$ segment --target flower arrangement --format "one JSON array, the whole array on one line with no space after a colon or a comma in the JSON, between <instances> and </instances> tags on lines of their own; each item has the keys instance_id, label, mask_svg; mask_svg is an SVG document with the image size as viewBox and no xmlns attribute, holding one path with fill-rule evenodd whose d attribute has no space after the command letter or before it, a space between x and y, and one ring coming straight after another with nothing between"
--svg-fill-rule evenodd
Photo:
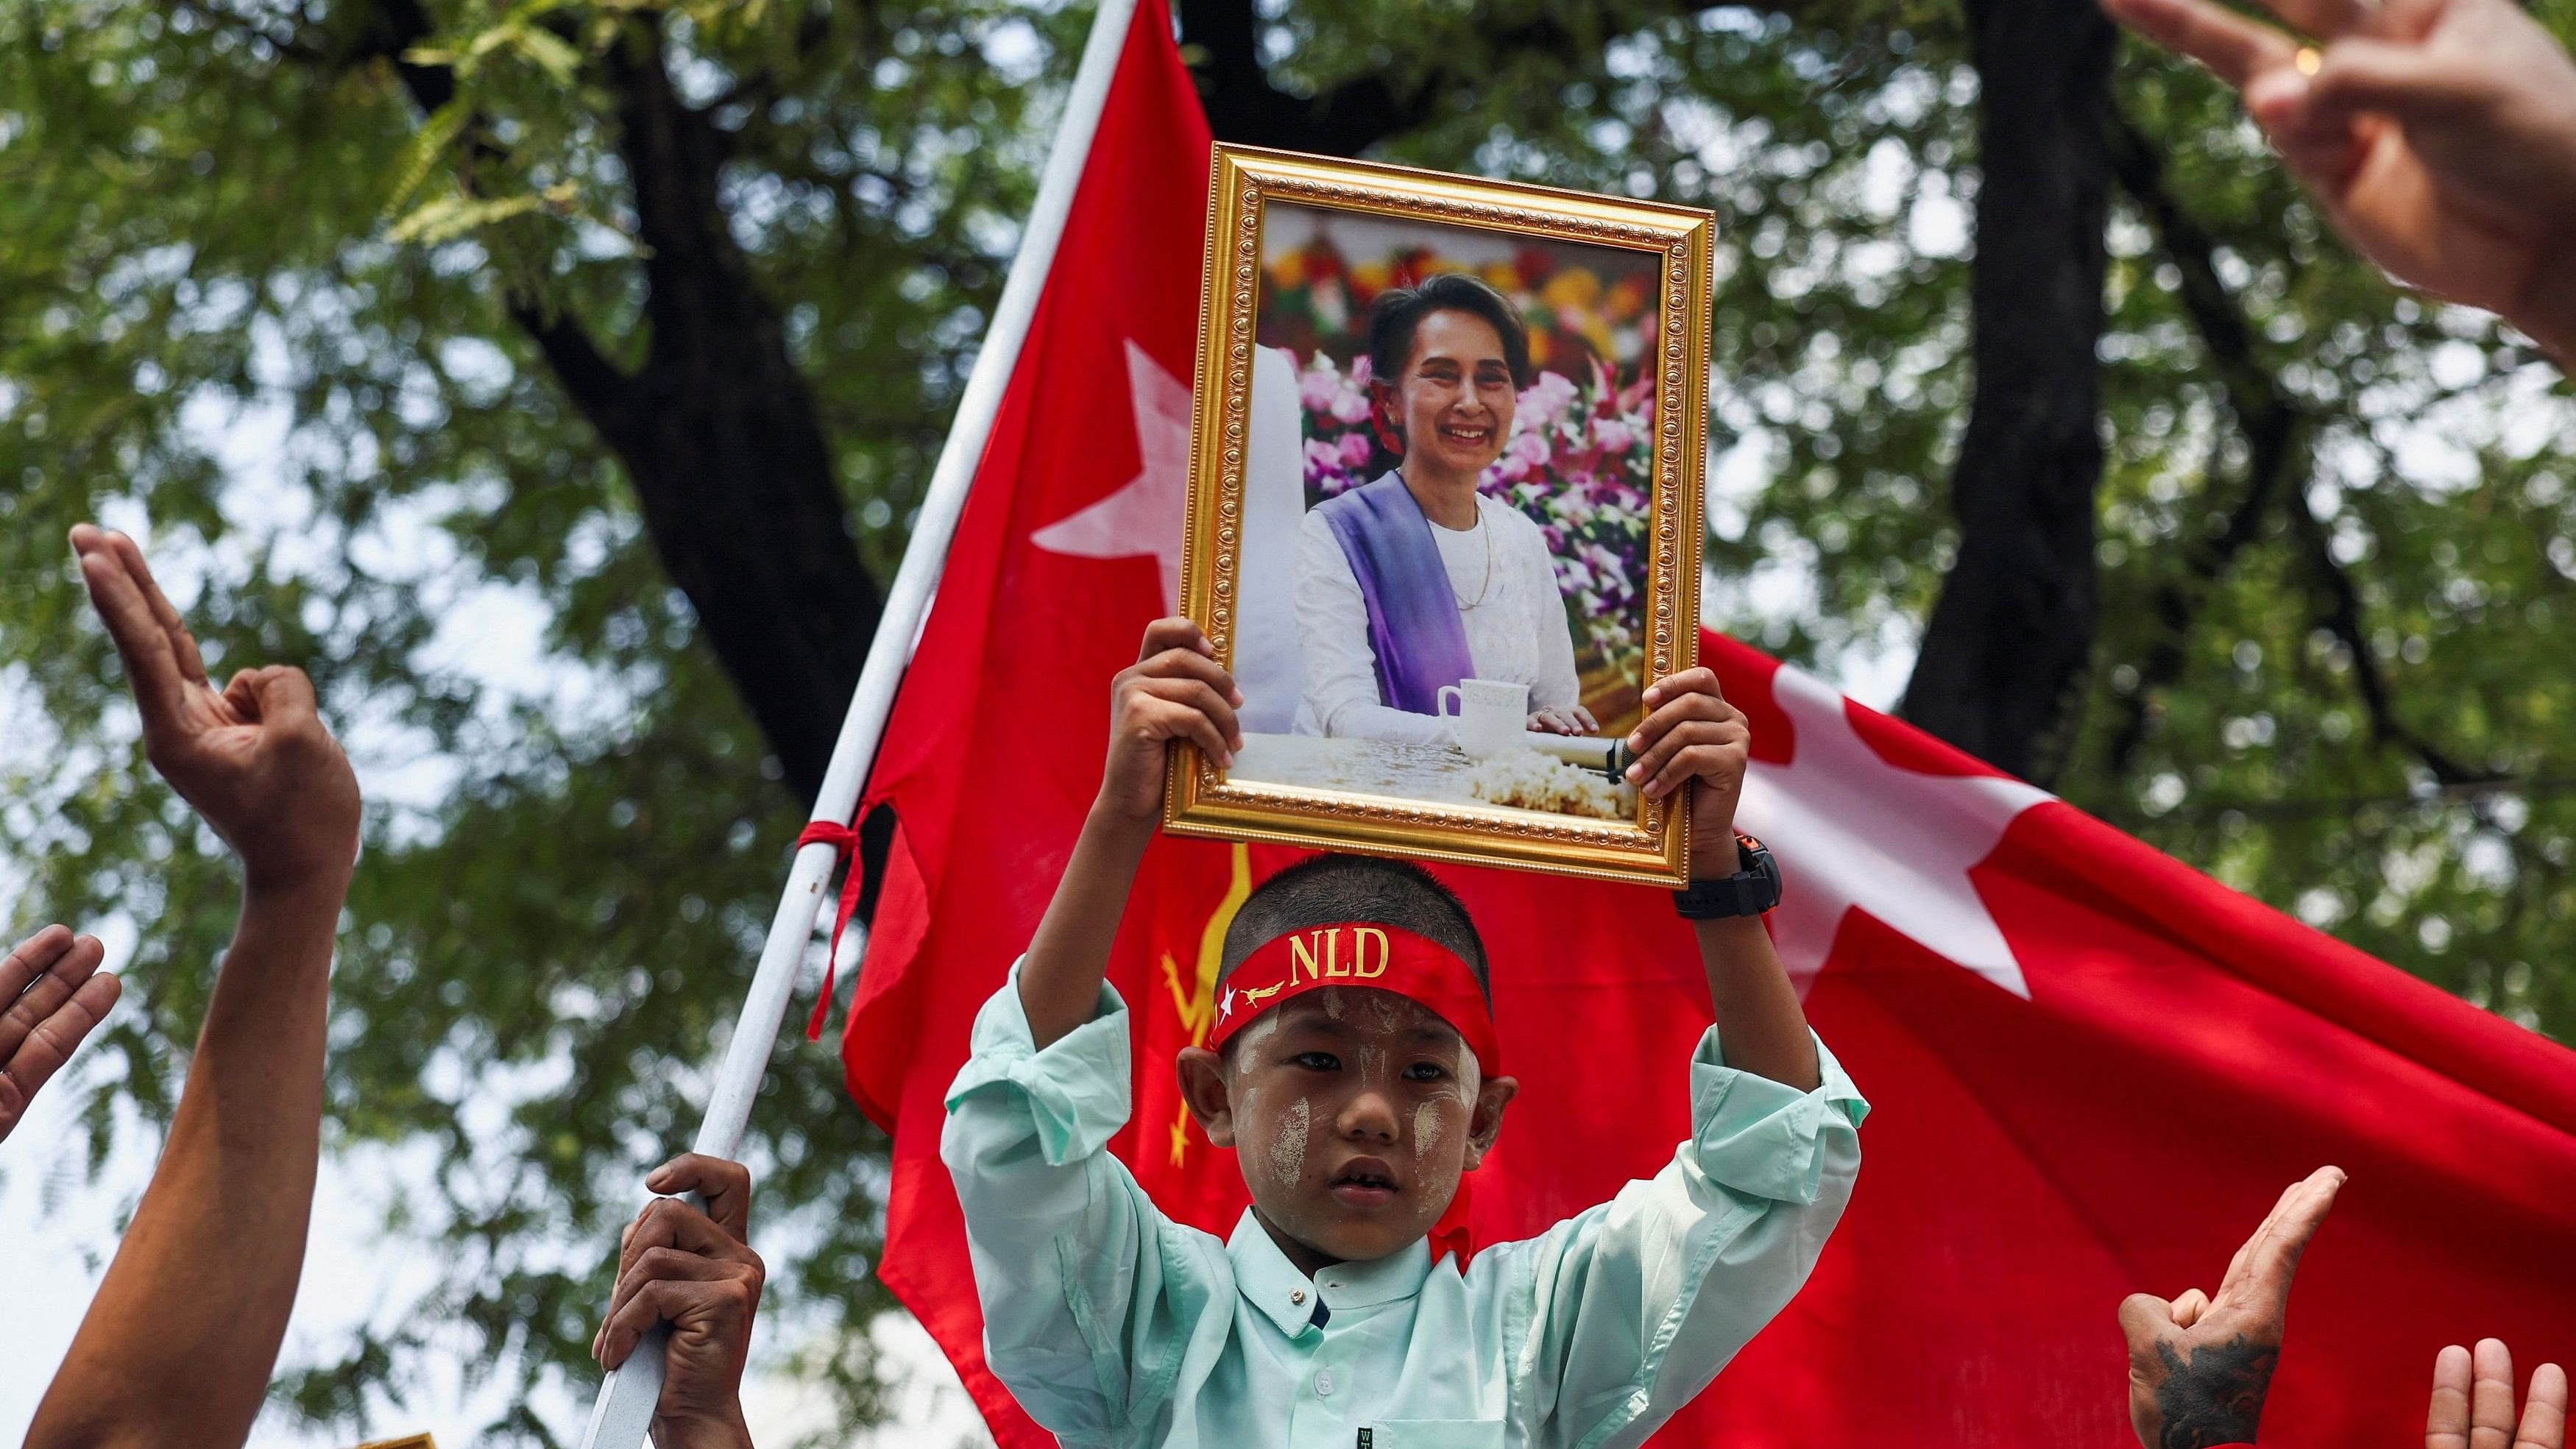
<instances>
[{"instance_id":1,"label":"flower arrangement","mask_svg":"<svg viewBox=\"0 0 2576 1449\"><path fill-rule=\"evenodd\" d=\"M1471 271L1514 303L1528 326L1533 367L1578 375L1590 360L1605 361L1622 373L1637 368L1654 351L1657 316L1653 303L1654 260L1646 257L1638 268L1606 278L1598 269L1566 251L1541 244L1523 245L1507 257L1471 267L1417 247L1354 263L1325 235L1266 261L1260 325L1263 345L1282 347L1303 358L1319 350L1357 357L1368 306L1388 287L1413 285L1438 272Z\"/></svg>"}]
</instances>

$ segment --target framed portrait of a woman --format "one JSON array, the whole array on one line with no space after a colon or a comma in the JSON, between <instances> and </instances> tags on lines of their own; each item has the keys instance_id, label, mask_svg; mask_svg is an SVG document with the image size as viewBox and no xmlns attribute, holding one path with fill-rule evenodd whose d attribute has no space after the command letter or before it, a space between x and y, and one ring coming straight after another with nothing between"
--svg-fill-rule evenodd
<instances>
[{"instance_id":1,"label":"framed portrait of a woman","mask_svg":"<svg viewBox=\"0 0 2576 1449\"><path fill-rule=\"evenodd\" d=\"M1223 145L1214 153L1182 596L1242 689L1244 745L1227 769L1191 747L1174 751L1164 814L1171 830L1675 884L1687 879L1683 796L1648 802L1619 775L1647 683L1695 663L1713 215L1700 209Z\"/></svg>"}]
</instances>

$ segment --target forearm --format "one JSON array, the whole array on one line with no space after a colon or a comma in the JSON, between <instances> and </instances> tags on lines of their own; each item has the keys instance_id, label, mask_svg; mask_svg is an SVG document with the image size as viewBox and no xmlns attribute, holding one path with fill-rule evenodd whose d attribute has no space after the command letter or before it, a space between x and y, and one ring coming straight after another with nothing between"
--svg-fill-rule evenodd
<instances>
[{"instance_id":1,"label":"forearm","mask_svg":"<svg viewBox=\"0 0 2576 1449\"><path fill-rule=\"evenodd\" d=\"M1373 692L1369 698L1338 701L1317 710L1324 734L1329 737L1374 740L1394 743L1439 745L1452 742L1452 726L1435 716L1415 713L1376 703Z\"/></svg>"},{"instance_id":2,"label":"forearm","mask_svg":"<svg viewBox=\"0 0 2576 1449\"><path fill-rule=\"evenodd\" d=\"M1693 922L1712 998L1717 1028L1727 1065L1803 1091L1813 1091L1821 1082L1812 1036L1795 991L1759 917L1749 916ZM1703 874L1731 873L1734 864L1710 861Z\"/></svg>"},{"instance_id":3,"label":"forearm","mask_svg":"<svg viewBox=\"0 0 2576 1449\"><path fill-rule=\"evenodd\" d=\"M1137 821L1096 805L1086 821L1061 880L1034 936L1019 972L1021 1002L1036 1046L1043 1049L1094 1016L1110 952L1142 855L1155 830L1151 817Z\"/></svg>"},{"instance_id":4,"label":"forearm","mask_svg":"<svg viewBox=\"0 0 2576 1449\"><path fill-rule=\"evenodd\" d=\"M344 875L296 883L253 883L222 967L180 1102L155 1173L30 1432L28 1445L240 1445L258 1413L295 1296L305 1246L317 1162L330 955L347 879Z\"/></svg>"}]
</instances>

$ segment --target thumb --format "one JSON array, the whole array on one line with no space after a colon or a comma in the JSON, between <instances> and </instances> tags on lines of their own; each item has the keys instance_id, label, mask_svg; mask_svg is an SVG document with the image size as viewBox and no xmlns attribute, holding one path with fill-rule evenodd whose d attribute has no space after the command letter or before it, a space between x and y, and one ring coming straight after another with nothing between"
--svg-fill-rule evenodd
<instances>
[{"instance_id":1,"label":"thumb","mask_svg":"<svg viewBox=\"0 0 2576 1449\"><path fill-rule=\"evenodd\" d=\"M2175 1307L2170 1301L2154 1295L2141 1292L2131 1294L2119 1304L2117 1316L2133 1361L2144 1361L2149 1358L2154 1345L2176 1328Z\"/></svg>"},{"instance_id":2,"label":"thumb","mask_svg":"<svg viewBox=\"0 0 2576 1449\"><path fill-rule=\"evenodd\" d=\"M309 722L318 725L317 692L304 672L294 667L278 665L257 669L234 681L232 689L245 691L256 710L256 717L266 724L296 727Z\"/></svg>"}]
</instances>

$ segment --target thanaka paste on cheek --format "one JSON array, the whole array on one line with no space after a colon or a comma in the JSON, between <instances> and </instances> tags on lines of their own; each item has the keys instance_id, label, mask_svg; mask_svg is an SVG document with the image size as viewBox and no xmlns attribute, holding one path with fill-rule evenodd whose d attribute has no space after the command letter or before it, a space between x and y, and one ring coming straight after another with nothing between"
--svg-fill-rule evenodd
<instances>
[{"instance_id":1,"label":"thanaka paste on cheek","mask_svg":"<svg viewBox=\"0 0 2576 1449\"><path fill-rule=\"evenodd\" d=\"M1457 1103L1471 1126L1481 1085L1478 1064L1474 1053L1461 1045L1454 1077L1431 1092L1417 1107L1414 1122L1414 1151L1417 1159L1435 1150L1444 1130L1439 1105L1444 1098Z\"/></svg>"},{"instance_id":2,"label":"thanaka paste on cheek","mask_svg":"<svg viewBox=\"0 0 2576 1449\"><path fill-rule=\"evenodd\" d=\"M1439 1100L1435 1097L1422 1101L1416 1109L1414 1124L1414 1155L1418 1159L1428 1154L1437 1146L1442 1130Z\"/></svg>"},{"instance_id":3,"label":"thanaka paste on cheek","mask_svg":"<svg viewBox=\"0 0 2576 1449\"><path fill-rule=\"evenodd\" d=\"M1282 1117L1279 1130L1272 1138L1267 1155L1275 1184L1282 1188L1294 1188L1301 1180L1311 1122L1311 1108L1308 1099L1299 1098Z\"/></svg>"}]
</instances>

